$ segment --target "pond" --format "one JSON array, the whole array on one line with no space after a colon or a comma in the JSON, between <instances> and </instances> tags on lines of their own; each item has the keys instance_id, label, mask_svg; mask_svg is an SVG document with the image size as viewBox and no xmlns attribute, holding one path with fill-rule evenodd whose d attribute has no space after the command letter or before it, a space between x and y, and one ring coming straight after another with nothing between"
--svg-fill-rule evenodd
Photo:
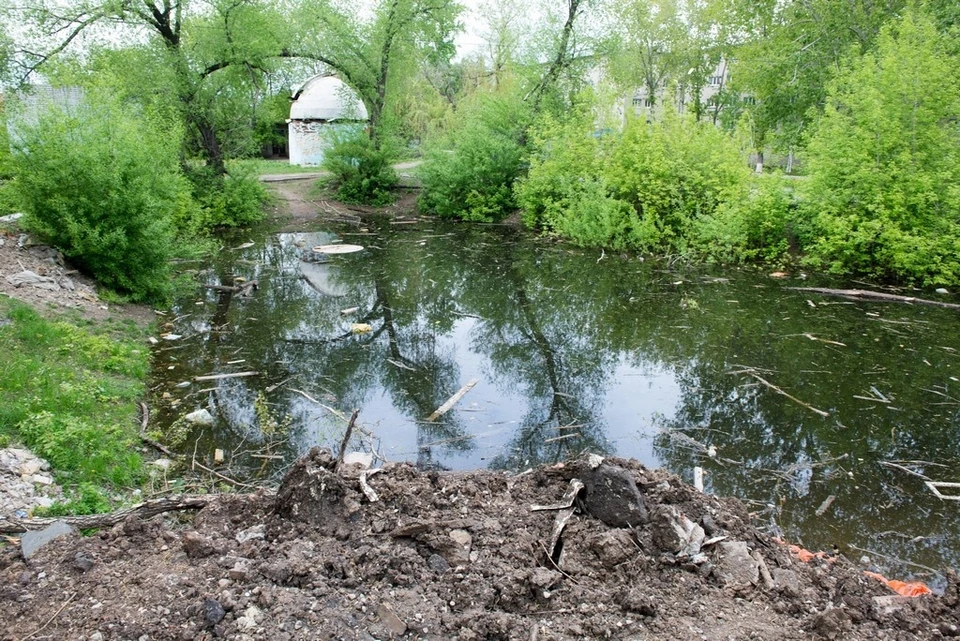
<instances>
[{"instance_id":1,"label":"pond","mask_svg":"<svg viewBox=\"0 0 960 641\"><path fill-rule=\"evenodd\" d=\"M851 301L788 289L813 284L798 274L780 281L753 270L705 271L531 239L505 227L373 219L363 225L228 239L215 262L201 270L202 294L180 302L168 313L163 330L169 337L154 348L154 425L167 426L190 411L206 407L216 419L213 427L193 429L180 446L187 455L212 467L215 448L223 449L228 473L247 480L277 473L313 444L338 448L347 416L357 408L359 429L351 449L373 450L388 461L408 460L427 468L520 470L589 452L637 458L649 467L664 467L692 482L695 466L703 469L706 492L742 498L763 524L812 550L837 545L854 560L868 555L872 564L896 577L918 576L937 581L930 569L960 566L960 502L939 499L921 479L960 482L960 317L956 311L916 305ZM314 246L340 242L361 245L364 251L329 256L326 262L304 262ZM445 413L432 421L427 418L472 380L477 382ZM258 281L248 297L226 286ZM195 381L195 376L232 376Z\"/></svg>"}]
</instances>

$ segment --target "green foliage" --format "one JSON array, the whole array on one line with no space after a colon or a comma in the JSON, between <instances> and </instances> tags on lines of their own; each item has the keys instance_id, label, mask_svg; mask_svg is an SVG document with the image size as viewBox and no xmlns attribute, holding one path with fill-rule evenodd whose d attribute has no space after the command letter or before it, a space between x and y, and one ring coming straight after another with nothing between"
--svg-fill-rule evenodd
<instances>
[{"instance_id":1,"label":"green foliage","mask_svg":"<svg viewBox=\"0 0 960 641\"><path fill-rule=\"evenodd\" d=\"M661 121L650 123L636 119L628 122L621 141L614 150L610 161L604 168L613 195L629 204L635 212L636 219L629 234L629 245L642 251L663 250L685 252L690 248L693 229L706 216L713 214L722 203L739 193L747 174L747 169L737 146L729 136L711 124L693 122L689 117L681 117L667 109Z\"/></svg>"},{"instance_id":2,"label":"green foliage","mask_svg":"<svg viewBox=\"0 0 960 641\"><path fill-rule=\"evenodd\" d=\"M879 37L877 52L850 58L830 86L827 107L809 145L810 180L802 200L811 222L804 234L810 262L838 273L855 272L932 284L960 282L960 131L955 124L960 116L960 91L956 82L957 57L950 54L930 19L910 10L898 24L885 27Z\"/></svg>"},{"instance_id":3,"label":"green foliage","mask_svg":"<svg viewBox=\"0 0 960 641\"><path fill-rule=\"evenodd\" d=\"M26 305L0 298L0 318L10 321L0 326L0 368L5 373L0 379L0 436L23 443L51 462L59 480L68 487L85 483L101 485L130 486L142 477L142 461L134 445L137 437L134 419L149 367L149 353L141 345L144 337L141 331L131 326L85 327L63 320L52 322L44 319Z\"/></svg>"},{"instance_id":4,"label":"green foliage","mask_svg":"<svg viewBox=\"0 0 960 641\"><path fill-rule=\"evenodd\" d=\"M192 186L193 198L181 194L176 204L173 217L178 230L187 230L192 234L200 234L217 228L245 226L260 222L264 216L263 206L268 197L254 170L244 165L237 165L227 174L219 174L214 169L204 166L192 166L188 168L187 175Z\"/></svg>"},{"instance_id":5,"label":"green foliage","mask_svg":"<svg viewBox=\"0 0 960 641\"><path fill-rule=\"evenodd\" d=\"M796 205L790 185L779 175L752 176L749 186L740 197L729 199L721 204L714 213L702 217L697 229L699 251L709 259L724 262L735 262L759 260L765 262L784 262L788 257L793 233Z\"/></svg>"},{"instance_id":6,"label":"green foliage","mask_svg":"<svg viewBox=\"0 0 960 641\"><path fill-rule=\"evenodd\" d=\"M419 206L424 210L445 217L456 217L466 220L485 222L500 220L516 208L512 186L524 169L522 140L529 117L528 108L515 93L505 91L497 93L478 92L462 104L450 135L436 141L429 147L419 173L424 184Z\"/></svg>"},{"instance_id":7,"label":"green foliage","mask_svg":"<svg viewBox=\"0 0 960 641\"><path fill-rule=\"evenodd\" d=\"M186 185L179 172L177 136L161 136L159 126L111 101L90 102L68 110L49 108L35 124L22 123L19 129L15 159L17 174L16 186L25 214L22 225L62 251L75 264L91 274L101 283L136 300L161 301L168 295L170 279L169 259L173 242L172 213L184 196Z\"/></svg>"},{"instance_id":8,"label":"green foliage","mask_svg":"<svg viewBox=\"0 0 960 641\"><path fill-rule=\"evenodd\" d=\"M343 202L374 205L385 205L393 201L392 188L396 185L398 178L389 161L389 153L382 148L376 149L372 140L361 131L351 131L335 138L333 146L324 153L323 168L332 173L337 187L337 195Z\"/></svg>"},{"instance_id":9,"label":"green foliage","mask_svg":"<svg viewBox=\"0 0 960 641\"><path fill-rule=\"evenodd\" d=\"M46 508L38 508L34 510L34 515L40 517L56 517L74 515L86 515L108 513L112 508L111 503L97 486L91 483L82 483L66 491L68 499L64 501L58 501Z\"/></svg>"}]
</instances>

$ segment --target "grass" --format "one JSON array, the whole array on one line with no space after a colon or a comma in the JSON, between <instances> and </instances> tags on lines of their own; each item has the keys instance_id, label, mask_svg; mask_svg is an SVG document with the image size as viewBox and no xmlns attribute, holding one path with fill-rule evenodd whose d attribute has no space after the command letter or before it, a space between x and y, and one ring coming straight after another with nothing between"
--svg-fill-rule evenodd
<instances>
[{"instance_id":1,"label":"grass","mask_svg":"<svg viewBox=\"0 0 960 641\"><path fill-rule=\"evenodd\" d=\"M21 443L50 462L58 482L65 488L71 500L57 507L57 512L91 512L108 506L107 496L140 483L143 477L143 461L136 447L138 443L137 407L149 369L149 352L144 343L145 333L132 322L94 323L81 320L47 320L28 306L0 295L0 425L0 444Z\"/></svg>"},{"instance_id":2,"label":"grass","mask_svg":"<svg viewBox=\"0 0 960 641\"><path fill-rule=\"evenodd\" d=\"M274 174L287 174L316 173L323 170L319 167L309 167L290 165L288 160L284 159L237 159L228 162L228 168L234 167L248 169L258 176Z\"/></svg>"}]
</instances>

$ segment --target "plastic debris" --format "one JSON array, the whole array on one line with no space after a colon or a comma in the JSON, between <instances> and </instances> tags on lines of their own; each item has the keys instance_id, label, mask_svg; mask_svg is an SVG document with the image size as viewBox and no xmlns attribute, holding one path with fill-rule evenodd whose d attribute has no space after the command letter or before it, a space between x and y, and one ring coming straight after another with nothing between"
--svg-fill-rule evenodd
<instances>
[{"instance_id":1,"label":"plastic debris","mask_svg":"<svg viewBox=\"0 0 960 641\"><path fill-rule=\"evenodd\" d=\"M897 580L891 580L878 573L864 570L864 574L883 583L888 587L899 595L912 598L921 596L932 593L932 590L925 584L921 582L905 582Z\"/></svg>"}]
</instances>

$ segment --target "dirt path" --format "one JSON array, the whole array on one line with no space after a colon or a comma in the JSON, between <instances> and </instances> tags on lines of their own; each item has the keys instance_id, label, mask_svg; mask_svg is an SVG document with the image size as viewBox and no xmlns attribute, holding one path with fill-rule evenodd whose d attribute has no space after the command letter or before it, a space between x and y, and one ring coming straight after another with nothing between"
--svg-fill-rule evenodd
<instances>
[{"instance_id":1,"label":"dirt path","mask_svg":"<svg viewBox=\"0 0 960 641\"><path fill-rule=\"evenodd\" d=\"M367 481L378 501L363 493L357 472L334 474L329 454L317 450L295 464L279 492L221 498L189 520L181 516L126 522L92 536L59 538L25 562L15 546L0 551L0 638L9 639L270 640L377 639L561 641L579 639L667 640L682 639L849 639L934 639L958 634L958 591L954 580L943 597L901 598L843 558L800 562L787 548L753 529L739 502L703 495L666 472L646 470L634 462L611 459L594 468L584 460L510 476L499 472L425 473L405 464L390 465ZM557 509L531 510L560 502L575 477L586 484L569 514ZM557 538L558 514L569 519Z\"/></svg>"}]
</instances>

